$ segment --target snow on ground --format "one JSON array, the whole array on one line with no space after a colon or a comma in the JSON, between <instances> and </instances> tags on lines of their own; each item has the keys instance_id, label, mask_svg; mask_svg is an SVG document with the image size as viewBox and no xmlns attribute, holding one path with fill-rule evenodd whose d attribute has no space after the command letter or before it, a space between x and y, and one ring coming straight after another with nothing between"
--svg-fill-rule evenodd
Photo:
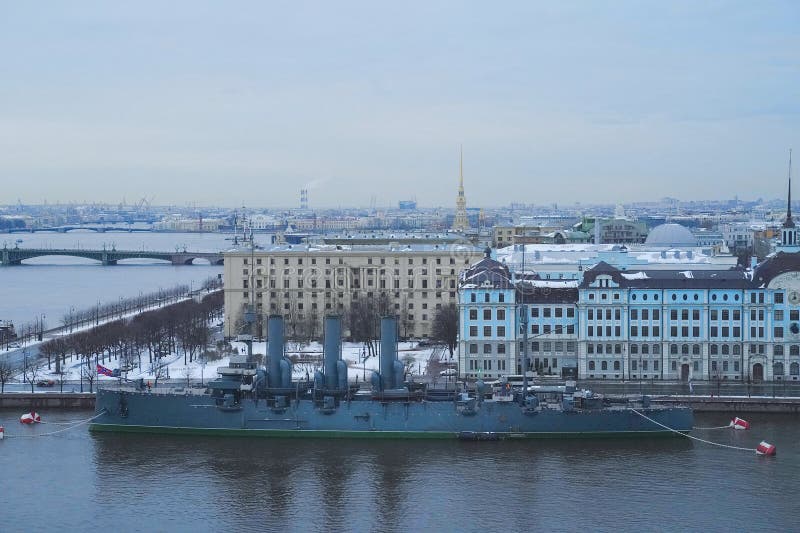
<instances>
[{"instance_id":1,"label":"snow on ground","mask_svg":"<svg viewBox=\"0 0 800 533\"><path fill-rule=\"evenodd\" d=\"M184 380L188 377L192 381L207 380L216 377L218 367L229 365L230 354L225 355L219 359L205 362L195 361L185 364L183 354L174 354L162 359L161 363L167 367L165 373L170 380ZM408 361L410 376L418 376L426 373L427 366L432 354L436 354L435 362L445 365L448 361L449 352L435 347L419 347L417 342L400 342L398 346L398 359L403 362ZM316 342L302 346L287 342L285 353L287 358L294 356L300 361L293 365L293 379L305 379L307 371L309 377L313 377L314 371L322 368L323 349L320 343ZM366 364L362 364L363 343L342 343L342 359L348 364L349 381L361 381L369 378L369 372L379 368L379 356L367 357ZM143 353L141 359L143 367L127 372L127 379L136 380L155 381L155 374L149 363L147 354ZM79 381L81 377L81 362L67 359L63 380L69 381ZM264 356L267 352L266 342L253 342L253 354ZM107 368L113 370L119 368L119 361L106 359L106 363L98 359L98 363ZM231 346L240 354L247 354L246 342L232 342ZM58 379L57 375L51 374L45 367L36 379ZM115 381L119 378L99 375L98 381Z\"/></svg>"}]
</instances>

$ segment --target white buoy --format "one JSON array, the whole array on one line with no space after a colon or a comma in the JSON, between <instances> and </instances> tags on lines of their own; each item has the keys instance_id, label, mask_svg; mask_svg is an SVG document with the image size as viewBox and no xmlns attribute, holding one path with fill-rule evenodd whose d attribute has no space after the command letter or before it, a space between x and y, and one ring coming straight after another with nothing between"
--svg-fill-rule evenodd
<instances>
[{"instance_id":1,"label":"white buoy","mask_svg":"<svg viewBox=\"0 0 800 533\"><path fill-rule=\"evenodd\" d=\"M3 440L4 438L4 427L2 426L0 426L0 440Z\"/></svg>"}]
</instances>

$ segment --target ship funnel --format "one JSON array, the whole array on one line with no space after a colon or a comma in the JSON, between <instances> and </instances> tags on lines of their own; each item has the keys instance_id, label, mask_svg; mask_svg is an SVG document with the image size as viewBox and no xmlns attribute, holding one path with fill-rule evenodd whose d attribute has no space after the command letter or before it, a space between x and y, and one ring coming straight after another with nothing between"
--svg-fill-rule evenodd
<instances>
[{"instance_id":1,"label":"ship funnel","mask_svg":"<svg viewBox=\"0 0 800 533\"><path fill-rule=\"evenodd\" d=\"M396 317L388 317L381 317L381 337L380 344L381 348L380 357L380 372L383 390L395 388L398 380L395 375L396 371L397 351L397 321ZM402 382L402 374L399 381Z\"/></svg>"},{"instance_id":2,"label":"ship funnel","mask_svg":"<svg viewBox=\"0 0 800 533\"><path fill-rule=\"evenodd\" d=\"M268 362L267 366L268 372L268 381L269 387L274 388L280 387L282 383L281 374L281 361L284 355L284 320L282 316L276 315L270 315L268 321Z\"/></svg>"},{"instance_id":3,"label":"ship funnel","mask_svg":"<svg viewBox=\"0 0 800 533\"><path fill-rule=\"evenodd\" d=\"M338 364L341 359L341 318L338 316L326 316L324 323L324 383L326 389L337 389L340 381L338 376L339 366Z\"/></svg>"}]
</instances>

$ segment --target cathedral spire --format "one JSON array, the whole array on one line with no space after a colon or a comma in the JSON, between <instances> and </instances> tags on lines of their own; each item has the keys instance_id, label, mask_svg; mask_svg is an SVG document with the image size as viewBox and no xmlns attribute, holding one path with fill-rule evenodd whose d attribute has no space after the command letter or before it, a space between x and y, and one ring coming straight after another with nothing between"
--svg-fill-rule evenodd
<instances>
[{"instance_id":1,"label":"cathedral spire","mask_svg":"<svg viewBox=\"0 0 800 533\"><path fill-rule=\"evenodd\" d=\"M452 227L453 230L462 232L469 228L469 221L467 215L463 181L463 144L460 149L459 185L456 202L456 212Z\"/></svg>"}]
</instances>

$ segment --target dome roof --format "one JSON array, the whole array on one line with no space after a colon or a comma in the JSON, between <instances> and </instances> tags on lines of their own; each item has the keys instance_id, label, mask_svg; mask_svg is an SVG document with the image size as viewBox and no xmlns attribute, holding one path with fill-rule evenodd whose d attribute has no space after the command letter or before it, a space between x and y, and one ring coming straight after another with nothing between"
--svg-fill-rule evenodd
<instances>
[{"instance_id":1,"label":"dome roof","mask_svg":"<svg viewBox=\"0 0 800 533\"><path fill-rule=\"evenodd\" d=\"M652 246L683 247L685 246L693 247L698 245L696 238L689 229L681 225L673 223L668 223L654 227L649 233L644 244Z\"/></svg>"}]
</instances>

